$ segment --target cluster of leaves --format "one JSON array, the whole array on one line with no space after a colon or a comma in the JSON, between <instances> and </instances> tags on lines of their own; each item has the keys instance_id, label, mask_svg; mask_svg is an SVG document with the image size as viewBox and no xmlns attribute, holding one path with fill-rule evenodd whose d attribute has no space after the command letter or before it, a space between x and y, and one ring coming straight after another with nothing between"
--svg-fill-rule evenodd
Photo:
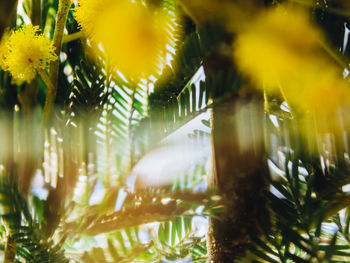
<instances>
[{"instance_id":1,"label":"cluster of leaves","mask_svg":"<svg viewBox=\"0 0 350 263\"><path fill-rule=\"evenodd\" d=\"M272 136L276 135L277 141L281 144L271 156L270 163L272 173L271 182L271 191L266 191L266 197L269 203L273 223L271 228L264 230L264 234L260 237L252 236L253 244L251 251L259 258L258 262L349 262L349 244L347 240L349 221L348 217L349 194L341 189L349 183L349 164L345 153L338 149L336 161L329 160L327 156L318 156L309 152L303 147L305 139L295 127L295 120L283 119L279 118L277 127L268 121ZM329 164L322 164L320 158Z\"/></svg>"},{"instance_id":2,"label":"cluster of leaves","mask_svg":"<svg viewBox=\"0 0 350 263\"><path fill-rule=\"evenodd\" d=\"M15 174L8 174L2 173L0 180L0 190L1 198L0 200L2 211L1 217L3 221L2 230L2 235L5 235L7 231L9 234L8 238L12 239L14 243L14 247L17 263L23 258L27 262L68 262L64 255L62 248L63 243L54 244L53 240L48 240L44 238L42 226L38 222L38 214L31 215L30 207L27 201L21 193L17 185Z\"/></svg>"}]
</instances>

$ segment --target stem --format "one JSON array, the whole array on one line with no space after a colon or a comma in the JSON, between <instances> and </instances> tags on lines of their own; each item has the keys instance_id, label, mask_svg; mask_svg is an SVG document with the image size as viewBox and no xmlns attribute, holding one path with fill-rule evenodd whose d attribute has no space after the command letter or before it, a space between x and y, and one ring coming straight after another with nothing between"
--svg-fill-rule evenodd
<instances>
[{"instance_id":1,"label":"stem","mask_svg":"<svg viewBox=\"0 0 350 263\"><path fill-rule=\"evenodd\" d=\"M348 67L347 63L340 58L327 44L320 40L319 41L319 42L321 46L328 54L342 69L348 69Z\"/></svg>"},{"instance_id":2,"label":"stem","mask_svg":"<svg viewBox=\"0 0 350 263\"><path fill-rule=\"evenodd\" d=\"M82 31L80 31L67 35L65 35L62 40L62 44L65 44L79 39L83 37L84 35Z\"/></svg>"},{"instance_id":3,"label":"stem","mask_svg":"<svg viewBox=\"0 0 350 263\"><path fill-rule=\"evenodd\" d=\"M44 126L48 126L51 116L52 112L57 91L57 87L59 67L59 60L51 61L50 68L50 82L43 80L48 86L48 90L45 103L44 110L43 118L42 122ZM55 53L58 58L61 51L62 45L62 40L65 26L69 10L73 0L60 0L59 5L53 41L55 47L56 47ZM39 73L43 77L43 74Z\"/></svg>"},{"instance_id":4,"label":"stem","mask_svg":"<svg viewBox=\"0 0 350 263\"><path fill-rule=\"evenodd\" d=\"M178 205L174 199L167 204L155 203L142 205L126 209L109 214L97 219L95 215L86 217L78 222L84 222L80 229L76 222L68 223L65 226L67 233L83 233L89 235L95 235L112 232L129 227L146 224L154 222L162 222L172 220L180 215L183 215L193 205L188 203L186 204Z\"/></svg>"},{"instance_id":5,"label":"stem","mask_svg":"<svg viewBox=\"0 0 350 263\"><path fill-rule=\"evenodd\" d=\"M48 125L51 116L55 98L56 90L56 88L52 83L49 76L48 76L44 70L40 70L39 73L42 79L46 85L47 87L47 93L45 102L43 115L42 120L42 125L44 126Z\"/></svg>"},{"instance_id":6,"label":"stem","mask_svg":"<svg viewBox=\"0 0 350 263\"><path fill-rule=\"evenodd\" d=\"M53 41L56 48L55 52L58 58L62 47L62 41L64 33L64 30L69 10L70 7L72 3L72 0L60 0L59 3L59 8L58 10L56 23L54 37ZM57 60L50 63L50 78L52 83L56 86L58 77L59 61L60 60Z\"/></svg>"},{"instance_id":7,"label":"stem","mask_svg":"<svg viewBox=\"0 0 350 263\"><path fill-rule=\"evenodd\" d=\"M41 0L32 0L31 18L32 24L35 25L40 25L41 21Z\"/></svg>"},{"instance_id":8,"label":"stem","mask_svg":"<svg viewBox=\"0 0 350 263\"><path fill-rule=\"evenodd\" d=\"M287 104L290 112L291 117L294 118L297 116L297 112L296 109L295 109L293 104L291 103L290 102L286 94L286 90L285 90L280 82L277 83L277 84L280 92L283 98Z\"/></svg>"}]
</instances>

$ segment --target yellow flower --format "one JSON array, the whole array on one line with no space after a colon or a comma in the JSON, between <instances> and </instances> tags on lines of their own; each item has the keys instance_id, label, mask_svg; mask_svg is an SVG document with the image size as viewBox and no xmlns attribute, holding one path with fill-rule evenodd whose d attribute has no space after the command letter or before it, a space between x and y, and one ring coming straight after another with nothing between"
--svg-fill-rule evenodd
<instances>
[{"instance_id":1,"label":"yellow flower","mask_svg":"<svg viewBox=\"0 0 350 263\"><path fill-rule=\"evenodd\" d=\"M234 45L234 58L240 70L254 80L258 86L270 89L280 89L289 105L292 109L303 115L308 114L326 117L335 113L339 108L343 107L349 103L350 94L348 90L347 83L343 80L338 68L334 64L322 48L323 35L309 21L306 14L295 9L277 8L263 13L244 31L239 34Z\"/></svg>"},{"instance_id":2,"label":"yellow flower","mask_svg":"<svg viewBox=\"0 0 350 263\"><path fill-rule=\"evenodd\" d=\"M167 30L167 22L170 18L161 10L155 10L151 11L145 6L138 2L137 3L126 0L112 1L106 0L109 4L104 5L104 9L97 12L90 10L94 5L93 0L81 0L77 10L76 17L83 30L96 48L100 43L108 61L115 69L119 70L126 76L135 79L148 76L157 71L157 66L159 67L163 61L164 55L166 51L166 45L169 38L169 34Z\"/></svg>"},{"instance_id":3,"label":"yellow flower","mask_svg":"<svg viewBox=\"0 0 350 263\"><path fill-rule=\"evenodd\" d=\"M349 86L336 69L325 63L319 62L318 64L314 63L301 69L297 78L292 78L288 81L283 82L281 89L285 92L285 96L288 101L295 109L301 113L309 113L314 116L320 116L332 118L334 117L334 113L350 104L350 95Z\"/></svg>"},{"instance_id":4,"label":"yellow flower","mask_svg":"<svg viewBox=\"0 0 350 263\"><path fill-rule=\"evenodd\" d=\"M282 8L276 8L263 13L250 23L246 31L240 33L234 45L234 58L239 68L245 73L250 76L260 85L263 83L269 86L273 86L286 76L297 75L303 65L305 59L310 58L310 54L315 53L315 49L319 46L319 39L321 39L321 35L310 23L306 15L302 12L295 10L286 10Z\"/></svg>"},{"instance_id":5,"label":"yellow flower","mask_svg":"<svg viewBox=\"0 0 350 263\"><path fill-rule=\"evenodd\" d=\"M38 34L39 30L39 26L27 25L18 30L10 32L9 36L2 45L2 61L1 65L4 70L9 71L12 76L15 83L19 85L25 82L31 82L40 70L44 70L47 66L49 62L58 59L54 52L55 50L52 42L41 34Z\"/></svg>"},{"instance_id":6,"label":"yellow flower","mask_svg":"<svg viewBox=\"0 0 350 263\"><path fill-rule=\"evenodd\" d=\"M5 32L2 37L0 41L0 68L4 68L5 55L8 51L7 45L6 44L8 37L8 31L5 31Z\"/></svg>"},{"instance_id":7,"label":"yellow flower","mask_svg":"<svg viewBox=\"0 0 350 263\"><path fill-rule=\"evenodd\" d=\"M97 19L102 15L103 17L103 13L106 9L106 7L109 7L119 0L79 0L78 5L75 9L75 13L74 15L79 24L86 35L89 36L93 35L96 29L95 30L96 19Z\"/></svg>"}]
</instances>

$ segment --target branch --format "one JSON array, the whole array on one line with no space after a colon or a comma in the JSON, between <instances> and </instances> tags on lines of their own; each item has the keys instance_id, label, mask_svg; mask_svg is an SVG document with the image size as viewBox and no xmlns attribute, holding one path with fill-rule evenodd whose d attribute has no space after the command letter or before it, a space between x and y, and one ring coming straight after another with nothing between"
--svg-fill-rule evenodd
<instances>
[{"instance_id":1,"label":"branch","mask_svg":"<svg viewBox=\"0 0 350 263\"><path fill-rule=\"evenodd\" d=\"M129 227L146 224L154 222L162 222L172 220L179 216L183 216L186 212L191 210L194 205L203 204L207 206L211 206L218 203L212 199L213 193L207 192L194 193L184 191L186 192L175 192L163 196L161 192L156 195L152 194L143 198L145 200L139 205L128 205L124 204L125 208L119 211L111 213L107 215L99 216L95 207L91 207L87 213L82 218L82 220L75 220L72 222L68 222L64 227L64 232L73 235L77 233L81 234L94 235L115 231ZM154 202L148 201L153 199L152 196L158 196L162 196L161 201L159 198ZM169 202L163 203L164 199L169 199ZM138 195L137 195L131 200L136 200ZM76 222L83 222L77 224Z\"/></svg>"},{"instance_id":2,"label":"branch","mask_svg":"<svg viewBox=\"0 0 350 263\"><path fill-rule=\"evenodd\" d=\"M51 62L50 67L50 81L53 85L51 90L49 89L47 93L46 98L44 109L43 121L43 125L48 126L52 113L54 103L57 91L58 74L59 68L59 59ZM60 0L59 5L53 42L55 47L56 47L55 54L59 57L61 50L62 46L62 42L64 31L65 26L69 10L73 0Z\"/></svg>"},{"instance_id":3,"label":"branch","mask_svg":"<svg viewBox=\"0 0 350 263\"><path fill-rule=\"evenodd\" d=\"M175 199L167 204L160 203L147 205L125 209L108 215L104 216L97 221L91 224L84 229L82 233L89 235L95 235L114 231L138 225L141 225L149 223L156 222L168 221L173 219L178 216L183 215L184 212L190 208L183 206L180 207L177 205ZM92 218L86 222L90 222L93 220Z\"/></svg>"},{"instance_id":4,"label":"branch","mask_svg":"<svg viewBox=\"0 0 350 263\"><path fill-rule=\"evenodd\" d=\"M49 76L48 76L44 70L40 70L39 73L42 79L46 85L47 87L47 93L45 102L43 115L42 119L42 123L41 123L44 127L49 123L55 98L56 90L56 88L51 81Z\"/></svg>"},{"instance_id":5,"label":"branch","mask_svg":"<svg viewBox=\"0 0 350 263\"><path fill-rule=\"evenodd\" d=\"M62 44L65 44L79 39L84 37L84 35L82 31L77 31L79 32L72 33L64 36L62 40Z\"/></svg>"}]
</instances>

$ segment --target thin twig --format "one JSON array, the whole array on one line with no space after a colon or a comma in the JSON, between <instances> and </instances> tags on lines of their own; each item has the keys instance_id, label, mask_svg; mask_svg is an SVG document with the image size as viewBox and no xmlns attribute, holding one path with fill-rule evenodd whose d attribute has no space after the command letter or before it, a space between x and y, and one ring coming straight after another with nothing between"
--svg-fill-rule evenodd
<instances>
[{"instance_id":1,"label":"thin twig","mask_svg":"<svg viewBox=\"0 0 350 263\"><path fill-rule=\"evenodd\" d=\"M64 44L77 40L81 38L83 38L84 35L82 31L79 31L77 32L63 36L62 43L63 44Z\"/></svg>"},{"instance_id":2,"label":"thin twig","mask_svg":"<svg viewBox=\"0 0 350 263\"><path fill-rule=\"evenodd\" d=\"M339 57L327 44L320 40L319 41L320 46L324 49L325 53L326 51L330 57L343 69L348 69L348 66L346 62L342 60L343 59Z\"/></svg>"},{"instance_id":3,"label":"thin twig","mask_svg":"<svg viewBox=\"0 0 350 263\"><path fill-rule=\"evenodd\" d=\"M52 85L51 89L48 90L46 97L42 122L44 126L48 125L51 118L52 112L57 91L57 87L59 67L59 60L51 61L50 68L50 81ZM56 48L55 52L58 58L60 53L62 45L62 40L64 33L64 29L68 15L69 9L72 3L72 0L59 0L59 6L58 10L56 23L54 37L53 41Z\"/></svg>"},{"instance_id":4,"label":"thin twig","mask_svg":"<svg viewBox=\"0 0 350 263\"><path fill-rule=\"evenodd\" d=\"M53 105L55 98L56 88L52 83L49 76L48 76L44 70L40 70L39 73L39 74L46 85L47 87L47 93L45 102L43 115L42 120L42 125L45 126L49 123L52 111Z\"/></svg>"}]
</instances>

